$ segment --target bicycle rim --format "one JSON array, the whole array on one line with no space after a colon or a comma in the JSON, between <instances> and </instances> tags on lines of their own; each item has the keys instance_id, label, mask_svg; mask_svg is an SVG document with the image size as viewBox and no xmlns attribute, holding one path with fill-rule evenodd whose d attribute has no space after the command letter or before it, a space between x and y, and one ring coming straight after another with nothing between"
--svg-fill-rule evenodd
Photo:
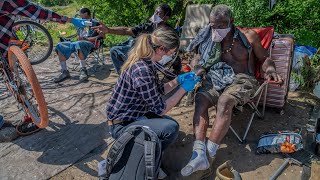
<instances>
[{"instance_id":1,"label":"bicycle rim","mask_svg":"<svg viewBox=\"0 0 320 180\"><path fill-rule=\"evenodd\" d=\"M26 56L20 48L16 46L11 46L9 50L8 57L10 69L13 73L13 78L17 85L18 89L18 95L20 98L23 105L25 111L31 118L36 125L40 128L45 128L48 124L48 111L47 107L42 90L35 73L29 61Z\"/></svg>"},{"instance_id":2,"label":"bicycle rim","mask_svg":"<svg viewBox=\"0 0 320 180\"><path fill-rule=\"evenodd\" d=\"M32 21L19 21L14 23L13 27L15 38L18 38L18 40L26 42L29 45L27 49L24 51L26 54L32 65L33 64L37 64L42 62L46 60L50 55L52 51L53 47L53 41L51 36L47 29L43 26L42 25Z\"/></svg>"}]
</instances>

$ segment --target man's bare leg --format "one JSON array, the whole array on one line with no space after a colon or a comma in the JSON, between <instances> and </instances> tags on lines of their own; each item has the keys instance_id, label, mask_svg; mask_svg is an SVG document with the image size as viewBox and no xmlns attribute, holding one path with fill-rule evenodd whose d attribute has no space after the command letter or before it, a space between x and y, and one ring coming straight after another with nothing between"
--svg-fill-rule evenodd
<instances>
[{"instance_id":1,"label":"man's bare leg","mask_svg":"<svg viewBox=\"0 0 320 180\"><path fill-rule=\"evenodd\" d=\"M58 50L57 53L60 63L61 68L61 72L58 77L54 78L53 82L54 81L56 83L62 82L63 81L67 79L68 78L70 78L70 74L67 67L66 60L67 60L65 56L61 53Z\"/></svg>"},{"instance_id":2,"label":"man's bare leg","mask_svg":"<svg viewBox=\"0 0 320 180\"><path fill-rule=\"evenodd\" d=\"M216 120L214 121L212 130L210 134L209 139L207 143L207 149L209 153L210 157L214 157L222 140L228 131L231 122L232 110L235 104L236 104L236 100L233 97L225 95L221 95L219 98L217 108Z\"/></svg>"},{"instance_id":3,"label":"man's bare leg","mask_svg":"<svg viewBox=\"0 0 320 180\"><path fill-rule=\"evenodd\" d=\"M82 68L86 68L85 56L84 55L79 49L78 51L78 55L80 63L80 67Z\"/></svg>"},{"instance_id":4,"label":"man's bare leg","mask_svg":"<svg viewBox=\"0 0 320 180\"><path fill-rule=\"evenodd\" d=\"M58 57L60 64L62 72L63 71L67 71L68 70L67 67L66 63L66 59L64 55L58 51L57 52Z\"/></svg>"},{"instance_id":5,"label":"man's bare leg","mask_svg":"<svg viewBox=\"0 0 320 180\"><path fill-rule=\"evenodd\" d=\"M209 163L206 154L206 146L205 142L206 136L206 132L208 127L209 121L208 110L212 105L212 104L205 95L197 94L195 98L195 111L193 119L193 127L196 138L196 141L194 142L192 156L188 164L181 170L181 174L184 176L188 176L194 172L200 170L204 170L209 168Z\"/></svg>"},{"instance_id":6,"label":"man's bare leg","mask_svg":"<svg viewBox=\"0 0 320 180\"><path fill-rule=\"evenodd\" d=\"M86 67L85 57L83 53L79 50L78 51L78 56L80 60L80 72L79 81L86 81L88 78L88 73Z\"/></svg>"}]
</instances>

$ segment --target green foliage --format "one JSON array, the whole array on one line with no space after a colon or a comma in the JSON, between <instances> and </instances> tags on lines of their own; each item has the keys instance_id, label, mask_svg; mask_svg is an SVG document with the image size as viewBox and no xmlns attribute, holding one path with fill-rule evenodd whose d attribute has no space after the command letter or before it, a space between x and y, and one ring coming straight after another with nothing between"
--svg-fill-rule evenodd
<instances>
[{"instance_id":1,"label":"green foliage","mask_svg":"<svg viewBox=\"0 0 320 180\"><path fill-rule=\"evenodd\" d=\"M292 75L292 77L294 81L299 83L301 89L307 89L312 88L315 84L317 82L320 80L320 73L319 75L320 69L320 56L319 54L315 54L310 60L307 56L300 61L303 62L303 65L300 73L293 72Z\"/></svg>"},{"instance_id":2,"label":"green foliage","mask_svg":"<svg viewBox=\"0 0 320 180\"><path fill-rule=\"evenodd\" d=\"M105 41L104 39L104 44L109 47L111 47L122 42L126 41L128 38L127 36L123 36L113 35L108 34L106 37Z\"/></svg>"},{"instance_id":3,"label":"green foliage","mask_svg":"<svg viewBox=\"0 0 320 180\"><path fill-rule=\"evenodd\" d=\"M185 10L186 5L191 3L202 4L226 4L232 7L236 25L244 27L260 27L274 25L276 33L287 34L292 34L296 37L296 42L300 44L310 45L316 47L320 47L320 38L317 37L320 33L320 0L284 0L278 1L273 10L269 10L269 0L192 0L194 1L186 0L136 0L116 1L94 0L79 0L83 5L88 7L95 6L96 17L104 22L107 26L133 26L143 22L147 22L149 17L153 14L155 6L161 3L168 3L173 9L173 16L169 22L170 25L174 26L177 20L180 20L180 25L182 25L184 20Z\"/></svg>"},{"instance_id":4,"label":"green foliage","mask_svg":"<svg viewBox=\"0 0 320 180\"><path fill-rule=\"evenodd\" d=\"M155 7L159 4L165 2L172 6L177 2L173 1L145 0L133 0L121 1L121 3L118 1L93 0L92 1L84 0L79 0L83 5L89 8L94 7L95 11L95 18L103 22L108 26L112 27L123 26L128 27L132 27L141 23L148 22L149 17L153 14ZM108 35L106 39L106 45L113 45L121 42L127 39L128 37ZM172 25L174 25L175 22L174 18L168 22Z\"/></svg>"},{"instance_id":5,"label":"green foliage","mask_svg":"<svg viewBox=\"0 0 320 180\"><path fill-rule=\"evenodd\" d=\"M43 5L52 7L50 6L57 6L55 5L63 6L68 5L74 1L72 0L41 0L37 1L39 2Z\"/></svg>"}]
</instances>

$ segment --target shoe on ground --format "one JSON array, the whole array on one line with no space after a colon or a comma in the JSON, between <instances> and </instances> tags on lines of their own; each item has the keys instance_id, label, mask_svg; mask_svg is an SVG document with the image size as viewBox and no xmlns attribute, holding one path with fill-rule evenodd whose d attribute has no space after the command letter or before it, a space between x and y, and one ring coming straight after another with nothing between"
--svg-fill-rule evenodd
<instances>
[{"instance_id":1,"label":"shoe on ground","mask_svg":"<svg viewBox=\"0 0 320 180\"><path fill-rule=\"evenodd\" d=\"M70 74L68 70L62 70L58 77L55 78L54 81L56 83L62 82L63 81L69 78L70 78Z\"/></svg>"},{"instance_id":2,"label":"shoe on ground","mask_svg":"<svg viewBox=\"0 0 320 180\"><path fill-rule=\"evenodd\" d=\"M88 79L88 73L86 68L81 68L80 71L79 81L81 82L89 80Z\"/></svg>"},{"instance_id":3,"label":"shoe on ground","mask_svg":"<svg viewBox=\"0 0 320 180\"><path fill-rule=\"evenodd\" d=\"M16 126L16 131L19 135L24 136L26 136L32 134L41 130L37 125L32 122L29 122L25 121Z\"/></svg>"}]
</instances>

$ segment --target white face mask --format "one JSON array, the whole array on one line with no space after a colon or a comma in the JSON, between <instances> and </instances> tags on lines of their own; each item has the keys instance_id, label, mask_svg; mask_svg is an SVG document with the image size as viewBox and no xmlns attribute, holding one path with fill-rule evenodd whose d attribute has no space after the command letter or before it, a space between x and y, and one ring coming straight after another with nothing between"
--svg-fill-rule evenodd
<instances>
[{"instance_id":1,"label":"white face mask","mask_svg":"<svg viewBox=\"0 0 320 180\"><path fill-rule=\"evenodd\" d=\"M155 14L153 14L150 18L149 20L153 23L156 24L158 24L164 20L159 16Z\"/></svg>"},{"instance_id":2,"label":"white face mask","mask_svg":"<svg viewBox=\"0 0 320 180\"><path fill-rule=\"evenodd\" d=\"M230 31L232 29L229 27L230 28L220 29L212 29L212 40L215 42L221 42L226 36Z\"/></svg>"},{"instance_id":3,"label":"white face mask","mask_svg":"<svg viewBox=\"0 0 320 180\"><path fill-rule=\"evenodd\" d=\"M165 55L163 57L162 55L162 59L158 62L163 65L164 65L171 61L173 58L171 56Z\"/></svg>"}]
</instances>

